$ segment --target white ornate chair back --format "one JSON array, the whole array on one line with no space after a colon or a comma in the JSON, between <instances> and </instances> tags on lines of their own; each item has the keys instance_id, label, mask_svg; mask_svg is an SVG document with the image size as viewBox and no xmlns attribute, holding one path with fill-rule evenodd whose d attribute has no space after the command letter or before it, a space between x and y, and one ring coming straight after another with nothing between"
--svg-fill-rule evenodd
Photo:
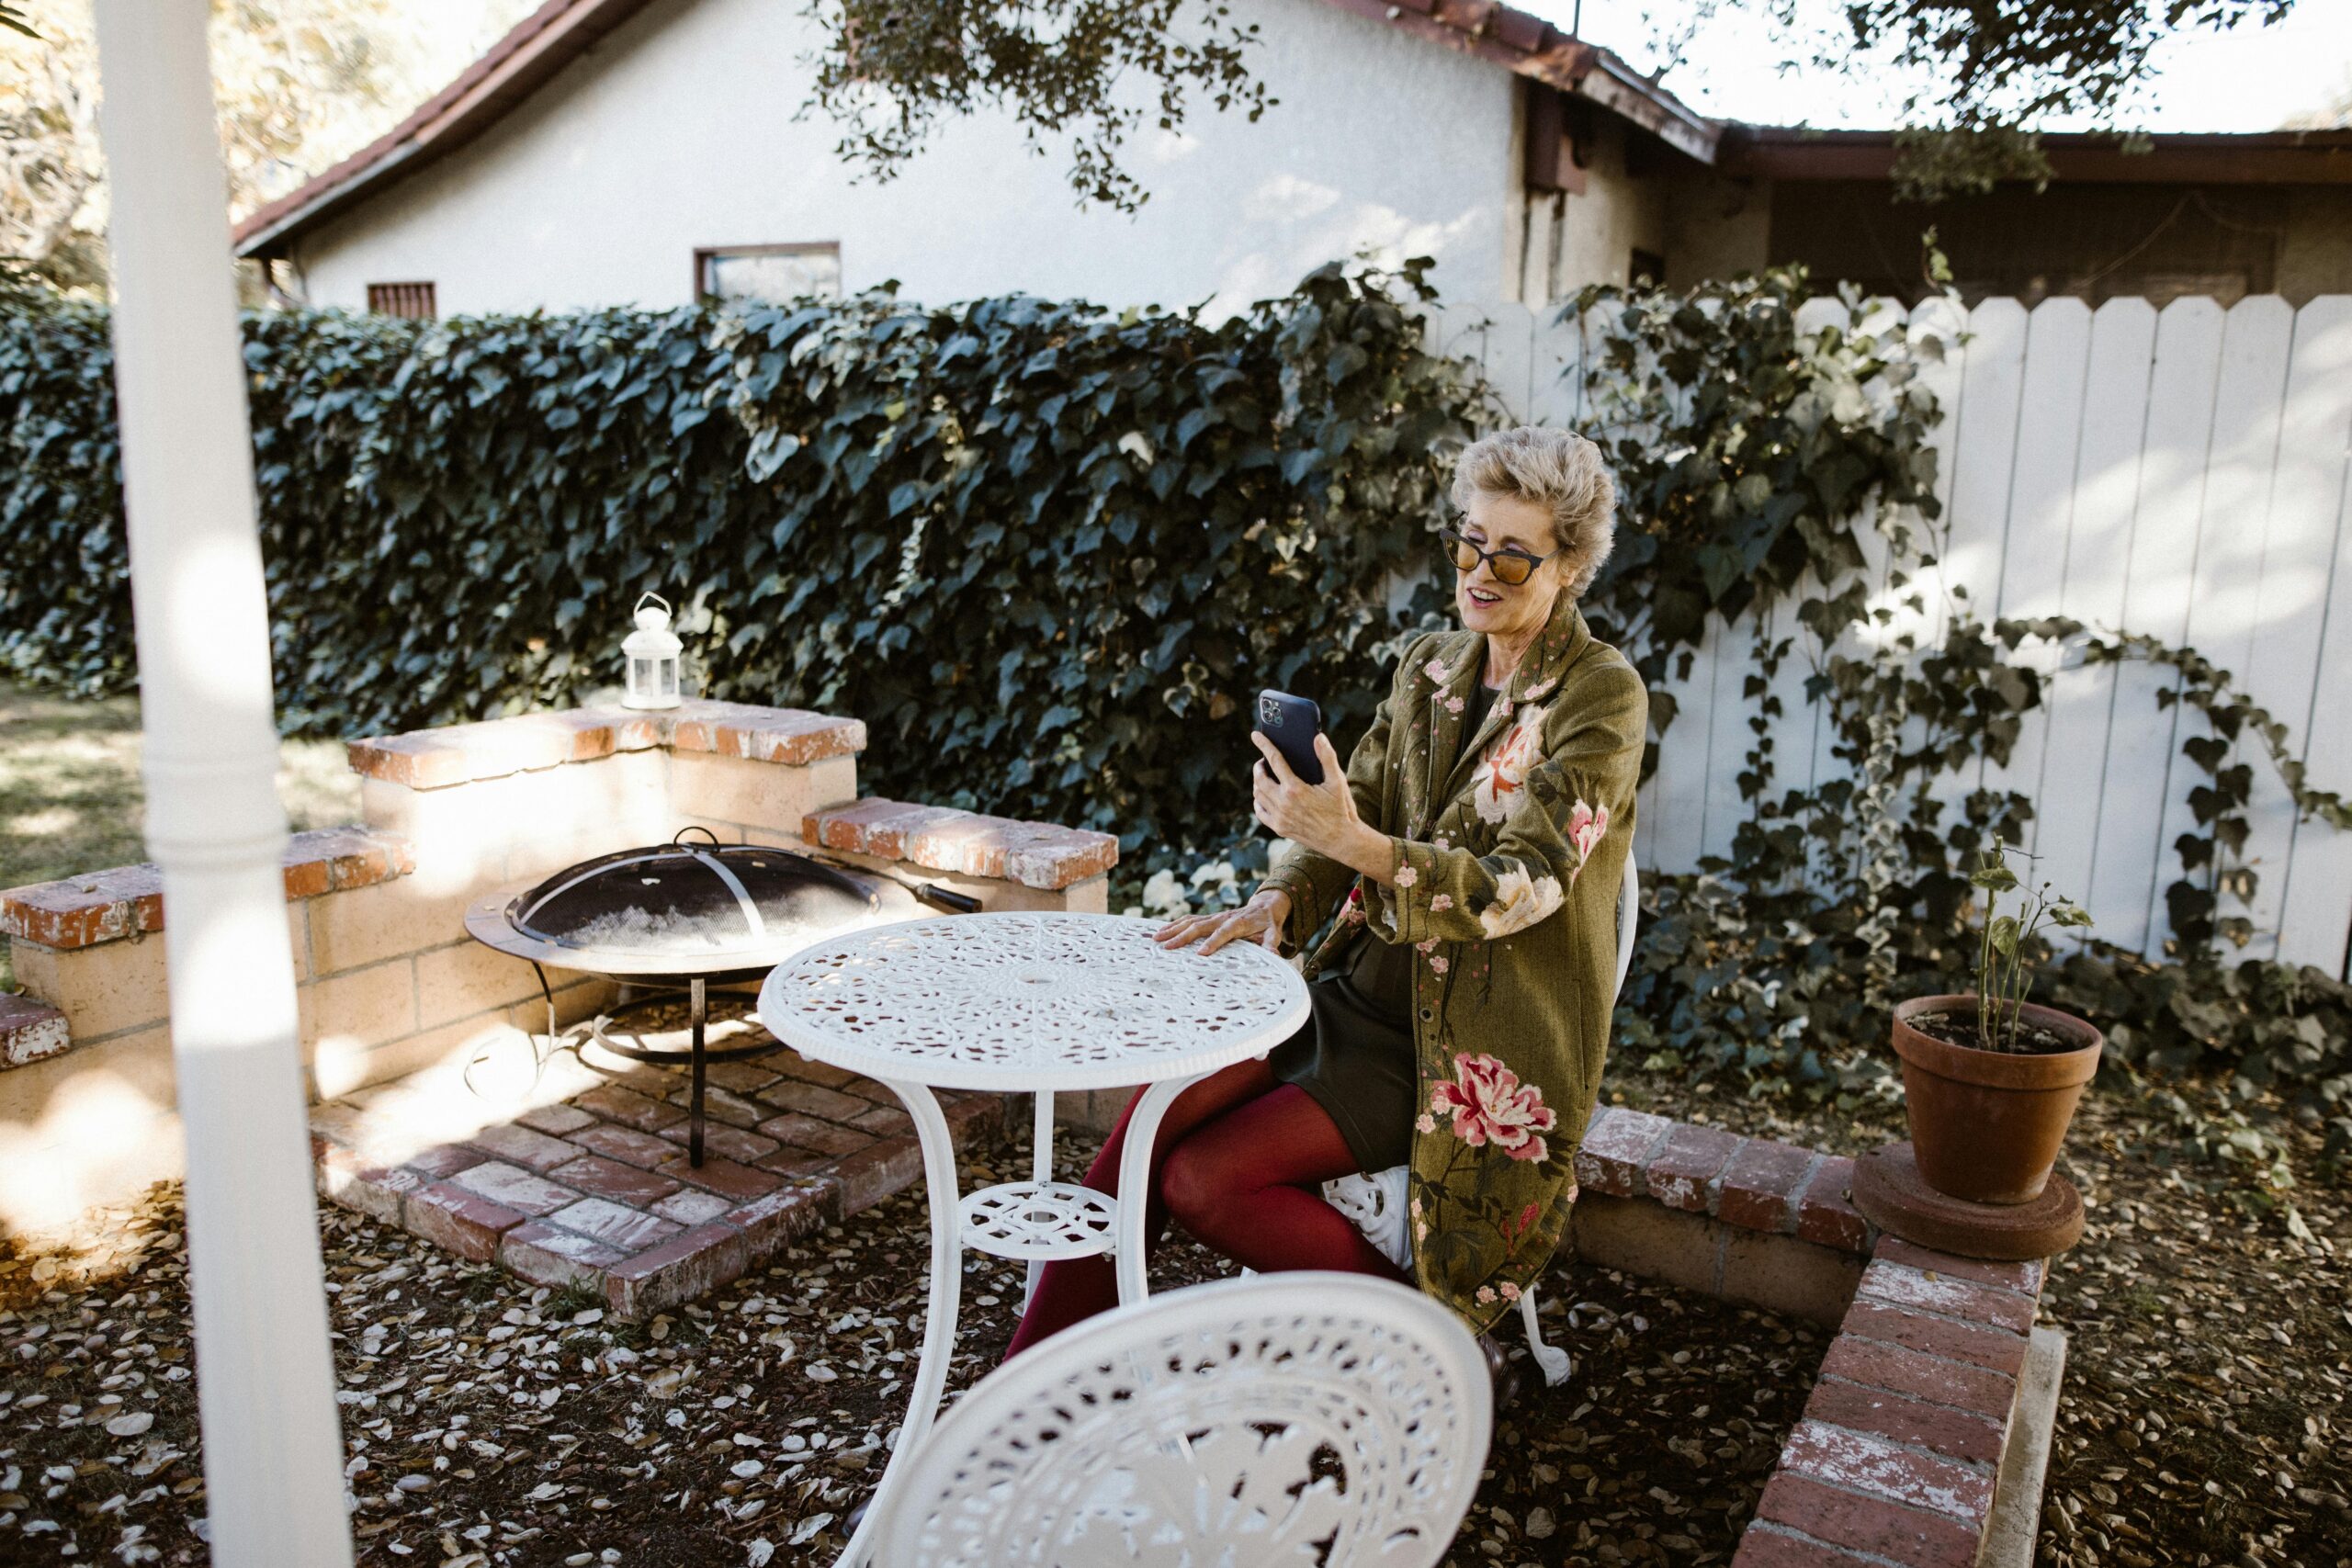
<instances>
[{"instance_id":1,"label":"white ornate chair back","mask_svg":"<svg viewBox=\"0 0 2352 1568\"><path fill-rule=\"evenodd\" d=\"M1446 1554L1478 1483L1492 1428L1490 1381L1476 1342L1453 1314L1417 1291L1360 1274L1297 1270L1182 1288L1104 1314L1044 1341L980 1381L932 1431L883 1498L875 1562L940 1568L1179 1568L1328 1562L1331 1567L1431 1568Z\"/></svg>"},{"instance_id":2,"label":"white ornate chair back","mask_svg":"<svg viewBox=\"0 0 2352 1568\"><path fill-rule=\"evenodd\" d=\"M1324 1198L1348 1216L1375 1247L1399 1266L1409 1268L1411 1254L1407 1218L1409 1168L1399 1165L1376 1174L1351 1176L1325 1183ZM1639 909L1637 872L1629 848L1622 882L1618 914L1617 953L1611 1003L1611 1008L1629 971L1634 952ZM1521 1296L1521 1315L1532 1352L1548 1382L1555 1386L1568 1377L1571 1364L1566 1354L1543 1341L1537 1325L1536 1292L1530 1289Z\"/></svg>"}]
</instances>

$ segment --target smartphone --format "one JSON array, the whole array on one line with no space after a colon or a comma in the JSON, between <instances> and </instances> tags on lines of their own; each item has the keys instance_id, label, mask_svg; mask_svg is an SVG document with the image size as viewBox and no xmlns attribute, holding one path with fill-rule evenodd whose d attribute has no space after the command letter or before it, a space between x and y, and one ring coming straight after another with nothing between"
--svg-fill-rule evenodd
<instances>
[{"instance_id":1,"label":"smartphone","mask_svg":"<svg viewBox=\"0 0 2352 1568\"><path fill-rule=\"evenodd\" d=\"M1319 706L1313 701L1277 691L1264 690L1259 694L1255 731L1268 736L1292 770L1304 783L1319 785L1324 781L1324 772L1313 741L1323 727ZM1263 770L1267 765L1261 757L1257 765Z\"/></svg>"}]
</instances>

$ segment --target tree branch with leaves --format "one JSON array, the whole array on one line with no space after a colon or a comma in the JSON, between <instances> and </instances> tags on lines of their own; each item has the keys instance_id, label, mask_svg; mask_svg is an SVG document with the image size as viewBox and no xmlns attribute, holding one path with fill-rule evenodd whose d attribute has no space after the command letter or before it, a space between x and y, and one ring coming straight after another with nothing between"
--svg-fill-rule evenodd
<instances>
[{"instance_id":1,"label":"tree branch with leaves","mask_svg":"<svg viewBox=\"0 0 2352 1568\"><path fill-rule=\"evenodd\" d=\"M944 121L988 107L1008 110L1041 156L1049 140L1068 136L1071 149L1070 184L1080 198L1133 213L1149 195L1120 162L1128 139L1148 121L1173 132L1186 118L1188 94L1206 94L1220 111L1239 107L1253 123L1276 102L1250 73L1244 57L1259 42L1257 24L1240 21L1218 0L816 0L808 12L826 33L826 43L804 62L816 66L816 81L802 114L820 108L843 128L835 153L881 182L893 178ZM1148 105L1122 92L1134 77L1156 88Z\"/></svg>"},{"instance_id":2,"label":"tree branch with leaves","mask_svg":"<svg viewBox=\"0 0 2352 1568\"><path fill-rule=\"evenodd\" d=\"M2045 182L2052 172L2036 127L2064 115L2115 128L2131 107L2134 91L2150 79L2153 51L2166 36L2186 31L2224 32L2248 23L2271 26L2290 14L2293 0L1693 0L1655 40L1668 70L1724 6L1740 6L1768 20L1779 37L1781 71L1829 72L1861 80L1911 73L1931 85L1909 95L1901 107L1894 177L1901 197L1921 200L1986 191L2002 180ZM2145 138L2119 132L2127 151L2145 145Z\"/></svg>"}]
</instances>

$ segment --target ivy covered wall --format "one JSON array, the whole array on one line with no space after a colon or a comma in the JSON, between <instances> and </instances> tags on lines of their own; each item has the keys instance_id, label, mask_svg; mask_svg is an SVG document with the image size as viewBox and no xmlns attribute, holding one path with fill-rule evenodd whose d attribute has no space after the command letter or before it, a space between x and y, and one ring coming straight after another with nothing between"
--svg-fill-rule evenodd
<instances>
[{"instance_id":1,"label":"ivy covered wall","mask_svg":"<svg viewBox=\"0 0 2352 1568\"><path fill-rule=\"evenodd\" d=\"M465 720L566 701L615 682L630 605L649 587L678 604L706 695L854 713L871 728L865 774L876 791L1106 829L1142 863L1246 833L1249 699L1263 685L1317 694L1344 744L1369 716L1392 576L1423 573L1448 467L1479 396L1469 371L1427 354L1405 305L1428 296L1419 263L1393 277L1320 268L1288 295L1221 324L1014 296L925 310L881 294L724 316L698 309L410 321L333 312L257 313L244 323L281 720L289 734L348 735ZM0 310L0 668L41 684L90 693L127 690L135 678L105 312L19 294Z\"/></svg>"}]
</instances>

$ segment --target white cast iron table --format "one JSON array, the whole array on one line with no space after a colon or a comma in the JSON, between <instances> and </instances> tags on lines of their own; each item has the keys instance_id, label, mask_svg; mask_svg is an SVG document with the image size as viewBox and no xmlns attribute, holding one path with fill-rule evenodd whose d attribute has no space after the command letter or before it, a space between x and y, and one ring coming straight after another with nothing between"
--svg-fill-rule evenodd
<instances>
[{"instance_id":1,"label":"white cast iron table","mask_svg":"<svg viewBox=\"0 0 2352 1568\"><path fill-rule=\"evenodd\" d=\"M1032 1288L1044 1260L1112 1253L1123 1303L1147 1295L1144 1224L1149 1151L1169 1103L1191 1082L1234 1063L1263 1055L1309 1017L1308 991L1294 966L1260 945L1237 942L1205 957L1194 947L1164 950L1151 937L1159 922L1108 915L1009 911L920 919L827 937L788 956L763 982L757 1011L765 1029L807 1057L876 1078L901 1099L918 1131L933 1224L929 1303L915 1388L893 1456L841 1563L863 1562L905 1458L922 1446L944 1389L959 1304L962 1247L1028 1262ZM1032 1092L1035 1097L1032 1179L959 1194L952 1137L933 1089ZM1116 1200L1051 1178L1054 1093L1148 1084L1128 1124Z\"/></svg>"}]
</instances>

